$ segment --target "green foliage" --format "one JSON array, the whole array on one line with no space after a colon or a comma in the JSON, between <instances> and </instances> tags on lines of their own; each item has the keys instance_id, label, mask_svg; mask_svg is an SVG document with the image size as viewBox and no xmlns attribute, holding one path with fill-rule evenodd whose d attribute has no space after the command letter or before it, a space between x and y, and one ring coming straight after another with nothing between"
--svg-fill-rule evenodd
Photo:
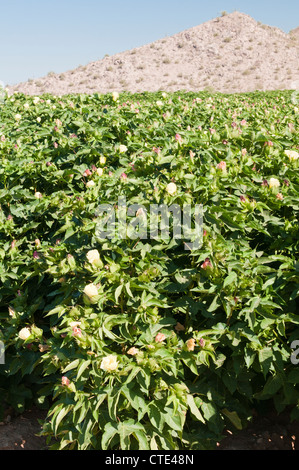
<instances>
[{"instance_id":1,"label":"green foliage","mask_svg":"<svg viewBox=\"0 0 299 470\"><path fill-rule=\"evenodd\" d=\"M298 151L298 109L291 103L291 91L234 95L197 93L96 95L41 96L39 100L17 93L0 105L0 279L0 338L5 344L5 365L0 366L0 403L12 404L19 413L33 402L49 410L43 433L54 440L53 449L213 449L227 422L240 429L246 425L255 401L273 400L279 412L290 405L297 420L299 409L298 370L290 361L291 342L299 337L298 292L298 221L299 199L298 160L289 157L285 150ZM203 247L192 251L185 250L185 240L112 238L100 239L96 236L98 204L117 206L119 195L126 197L127 204L143 204L148 210L151 204L203 204ZM172 196L165 189L170 182L175 182L177 190Z\"/></svg>"}]
</instances>

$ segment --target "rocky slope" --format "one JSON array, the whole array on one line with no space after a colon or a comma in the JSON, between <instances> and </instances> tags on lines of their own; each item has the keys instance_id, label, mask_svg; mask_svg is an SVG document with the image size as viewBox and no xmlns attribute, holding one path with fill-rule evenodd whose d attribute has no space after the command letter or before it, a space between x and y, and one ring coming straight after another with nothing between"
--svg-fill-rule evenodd
<instances>
[{"instance_id":1,"label":"rocky slope","mask_svg":"<svg viewBox=\"0 0 299 470\"><path fill-rule=\"evenodd\" d=\"M9 87L11 92L16 91L37 95L47 92L57 95L71 93L106 93L112 91L127 91L134 92L164 90L169 91L184 90L197 91L207 89L224 92L247 92L256 90L291 89L297 88L296 82L299 83L299 27L288 34L277 28L261 24L246 14L235 12L230 14L217 18L174 35L137 48L119 53L60 74L51 73L44 77Z\"/></svg>"}]
</instances>

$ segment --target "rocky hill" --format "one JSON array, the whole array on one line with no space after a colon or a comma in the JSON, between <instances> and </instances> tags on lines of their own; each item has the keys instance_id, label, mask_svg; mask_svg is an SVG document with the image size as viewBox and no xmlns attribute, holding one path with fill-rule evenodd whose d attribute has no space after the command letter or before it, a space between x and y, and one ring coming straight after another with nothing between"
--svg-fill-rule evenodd
<instances>
[{"instance_id":1,"label":"rocky hill","mask_svg":"<svg viewBox=\"0 0 299 470\"><path fill-rule=\"evenodd\" d=\"M169 91L183 90L196 91L207 89L224 92L245 92L257 90L292 89L297 87L293 85L299 82L299 27L288 34L277 28L261 24L246 14L235 12L217 18L174 35L137 48L116 54L60 74L50 73L44 77L9 87L10 92L17 91L37 95L47 92L58 95L70 93L106 93L112 91L127 91L134 92L164 90Z\"/></svg>"}]
</instances>

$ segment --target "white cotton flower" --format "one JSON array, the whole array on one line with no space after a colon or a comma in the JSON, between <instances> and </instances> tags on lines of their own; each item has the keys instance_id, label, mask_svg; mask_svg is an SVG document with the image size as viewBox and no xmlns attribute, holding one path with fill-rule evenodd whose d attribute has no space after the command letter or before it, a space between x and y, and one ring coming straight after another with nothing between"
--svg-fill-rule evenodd
<instances>
[{"instance_id":1,"label":"white cotton flower","mask_svg":"<svg viewBox=\"0 0 299 470\"><path fill-rule=\"evenodd\" d=\"M119 152L121 153L125 153L128 149L126 146L121 144L119 147Z\"/></svg>"},{"instance_id":2,"label":"white cotton flower","mask_svg":"<svg viewBox=\"0 0 299 470\"><path fill-rule=\"evenodd\" d=\"M170 195L174 195L176 193L177 189L177 187L175 183L170 183L166 186L166 190Z\"/></svg>"},{"instance_id":3,"label":"white cotton flower","mask_svg":"<svg viewBox=\"0 0 299 470\"><path fill-rule=\"evenodd\" d=\"M84 297L88 304L89 303L95 303L98 301L99 295L98 289L97 286L92 283L90 284L88 284L84 289L83 294L84 292Z\"/></svg>"},{"instance_id":4,"label":"white cotton flower","mask_svg":"<svg viewBox=\"0 0 299 470\"><path fill-rule=\"evenodd\" d=\"M299 153L293 150L286 150L285 153L289 158L290 161L294 161L298 159L299 157Z\"/></svg>"},{"instance_id":5,"label":"white cotton flower","mask_svg":"<svg viewBox=\"0 0 299 470\"><path fill-rule=\"evenodd\" d=\"M280 185L280 183L278 179L274 178L270 178L269 182L268 183L270 188L278 188Z\"/></svg>"},{"instance_id":6,"label":"white cotton flower","mask_svg":"<svg viewBox=\"0 0 299 470\"><path fill-rule=\"evenodd\" d=\"M25 327L20 330L18 335L20 339L24 340L24 341L28 339L31 335L30 329L27 327Z\"/></svg>"},{"instance_id":7,"label":"white cotton flower","mask_svg":"<svg viewBox=\"0 0 299 470\"><path fill-rule=\"evenodd\" d=\"M109 356L104 357L101 363L100 368L106 371L112 371L117 369L118 365L117 357L113 355L109 355Z\"/></svg>"},{"instance_id":8,"label":"white cotton flower","mask_svg":"<svg viewBox=\"0 0 299 470\"><path fill-rule=\"evenodd\" d=\"M86 256L88 260L91 264L96 264L99 260L100 262L100 255L98 251L98 250L94 249L96 250L90 250L86 255Z\"/></svg>"}]
</instances>

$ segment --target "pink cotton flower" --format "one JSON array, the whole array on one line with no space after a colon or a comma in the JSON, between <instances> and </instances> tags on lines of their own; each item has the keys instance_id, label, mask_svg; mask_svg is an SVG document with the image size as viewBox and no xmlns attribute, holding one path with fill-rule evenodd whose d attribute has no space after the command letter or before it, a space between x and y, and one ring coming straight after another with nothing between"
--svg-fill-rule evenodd
<instances>
[{"instance_id":1,"label":"pink cotton flower","mask_svg":"<svg viewBox=\"0 0 299 470\"><path fill-rule=\"evenodd\" d=\"M222 162L218 163L216 167L221 170L224 171L226 170L226 162L224 161L220 161Z\"/></svg>"},{"instance_id":2,"label":"pink cotton flower","mask_svg":"<svg viewBox=\"0 0 299 470\"><path fill-rule=\"evenodd\" d=\"M92 175L92 172L88 169L86 169L83 174L84 176L88 176Z\"/></svg>"},{"instance_id":3,"label":"pink cotton flower","mask_svg":"<svg viewBox=\"0 0 299 470\"><path fill-rule=\"evenodd\" d=\"M127 177L126 173L122 173L120 178L123 180L127 179Z\"/></svg>"},{"instance_id":4,"label":"pink cotton flower","mask_svg":"<svg viewBox=\"0 0 299 470\"><path fill-rule=\"evenodd\" d=\"M70 384L70 380L65 376L63 376L61 380L62 387L63 386L69 386Z\"/></svg>"},{"instance_id":5,"label":"pink cotton flower","mask_svg":"<svg viewBox=\"0 0 299 470\"><path fill-rule=\"evenodd\" d=\"M2 142L6 142L4 141L6 140L4 135L2 135L0 139Z\"/></svg>"},{"instance_id":6,"label":"pink cotton flower","mask_svg":"<svg viewBox=\"0 0 299 470\"><path fill-rule=\"evenodd\" d=\"M72 335L75 336L81 337L82 335L81 329L76 326L74 328L73 326L73 331Z\"/></svg>"},{"instance_id":7,"label":"pink cotton flower","mask_svg":"<svg viewBox=\"0 0 299 470\"><path fill-rule=\"evenodd\" d=\"M163 342L166 338L165 334L161 333L158 333L155 338L155 342L159 343Z\"/></svg>"},{"instance_id":8,"label":"pink cotton flower","mask_svg":"<svg viewBox=\"0 0 299 470\"><path fill-rule=\"evenodd\" d=\"M177 133L175 136L175 140L178 142L181 142L182 140L182 139L181 135Z\"/></svg>"},{"instance_id":9,"label":"pink cotton flower","mask_svg":"<svg viewBox=\"0 0 299 470\"><path fill-rule=\"evenodd\" d=\"M207 269L208 267L212 267L212 265L209 258L206 258L206 259L202 265L201 266L202 269Z\"/></svg>"}]
</instances>

